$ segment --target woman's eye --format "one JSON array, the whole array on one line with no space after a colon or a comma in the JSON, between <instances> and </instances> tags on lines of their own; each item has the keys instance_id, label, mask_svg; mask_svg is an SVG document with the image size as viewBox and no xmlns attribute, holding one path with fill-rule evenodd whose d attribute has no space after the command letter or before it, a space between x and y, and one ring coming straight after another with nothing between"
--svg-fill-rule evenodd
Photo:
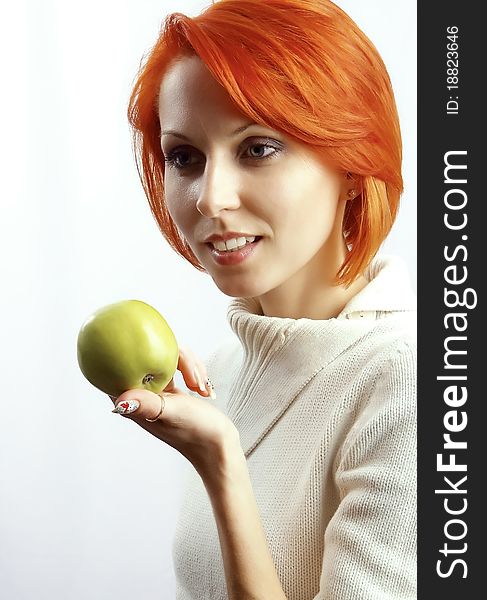
<instances>
[{"instance_id":1,"label":"woman's eye","mask_svg":"<svg viewBox=\"0 0 487 600\"><path fill-rule=\"evenodd\" d=\"M267 142L262 143L254 143L248 146L249 157L255 159L262 159L269 158L278 152L281 149Z\"/></svg>"},{"instance_id":2,"label":"woman's eye","mask_svg":"<svg viewBox=\"0 0 487 600\"><path fill-rule=\"evenodd\" d=\"M248 144L246 148L238 156L248 160L252 160L256 162L271 158L282 150L278 142L271 143L268 141L256 142ZM193 167L198 164L197 158L191 149L180 148L168 152L165 156L165 163L181 171Z\"/></svg>"},{"instance_id":3,"label":"woman's eye","mask_svg":"<svg viewBox=\"0 0 487 600\"><path fill-rule=\"evenodd\" d=\"M165 155L165 162L170 165L178 169L184 169L195 164L191 162L192 154L190 150L184 149L174 150Z\"/></svg>"}]
</instances>

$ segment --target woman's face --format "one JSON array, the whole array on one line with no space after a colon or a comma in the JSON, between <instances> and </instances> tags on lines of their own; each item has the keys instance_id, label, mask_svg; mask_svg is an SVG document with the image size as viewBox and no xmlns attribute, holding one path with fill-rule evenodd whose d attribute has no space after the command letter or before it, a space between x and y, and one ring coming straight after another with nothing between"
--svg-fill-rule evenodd
<instances>
[{"instance_id":1,"label":"woman's face","mask_svg":"<svg viewBox=\"0 0 487 600\"><path fill-rule=\"evenodd\" d=\"M272 129L253 123L235 107L225 90L215 81L199 57L185 57L173 65L162 81L160 90L159 115L162 126L161 143L165 158L165 198L169 212L195 255L223 293L230 296L266 298L275 305L291 297L312 293L320 286L329 285L343 260L345 250L341 230L347 187L345 177L324 166L307 147ZM258 236L262 238L237 252L219 251L206 239L213 235L223 235L232 231L232 237Z\"/></svg>"}]
</instances>

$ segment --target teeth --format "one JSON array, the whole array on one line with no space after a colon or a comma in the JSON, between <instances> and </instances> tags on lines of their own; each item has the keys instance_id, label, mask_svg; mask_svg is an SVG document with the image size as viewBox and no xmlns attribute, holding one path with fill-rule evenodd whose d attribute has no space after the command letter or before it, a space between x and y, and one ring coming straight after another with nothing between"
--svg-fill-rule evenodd
<instances>
[{"instance_id":1,"label":"teeth","mask_svg":"<svg viewBox=\"0 0 487 600\"><path fill-rule=\"evenodd\" d=\"M220 251L233 251L240 248L244 247L248 243L252 243L256 238L256 236L246 237L234 238L230 239L225 242L221 241L211 242L214 248Z\"/></svg>"}]
</instances>

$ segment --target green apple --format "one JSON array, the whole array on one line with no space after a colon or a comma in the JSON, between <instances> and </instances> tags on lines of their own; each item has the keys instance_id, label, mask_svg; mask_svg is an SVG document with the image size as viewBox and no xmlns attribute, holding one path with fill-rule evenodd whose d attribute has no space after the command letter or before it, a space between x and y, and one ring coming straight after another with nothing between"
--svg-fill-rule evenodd
<instances>
[{"instance_id":1,"label":"green apple","mask_svg":"<svg viewBox=\"0 0 487 600\"><path fill-rule=\"evenodd\" d=\"M89 316L83 324L78 334L77 347L78 364L85 378L97 388L109 395L117 397L130 388L146 389L159 394L167 385L176 371L179 354L177 341L166 321L158 311L148 304L139 300L125 300L102 307Z\"/></svg>"}]
</instances>

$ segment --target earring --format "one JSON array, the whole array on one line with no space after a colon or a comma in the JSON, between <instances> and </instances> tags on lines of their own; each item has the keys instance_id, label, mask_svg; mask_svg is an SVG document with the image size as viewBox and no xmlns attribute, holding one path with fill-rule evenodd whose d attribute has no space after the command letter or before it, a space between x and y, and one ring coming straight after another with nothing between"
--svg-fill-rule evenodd
<instances>
[{"instance_id":1,"label":"earring","mask_svg":"<svg viewBox=\"0 0 487 600\"><path fill-rule=\"evenodd\" d=\"M350 180L353 179L353 176L351 172L347 172L346 174L346 178Z\"/></svg>"},{"instance_id":2,"label":"earring","mask_svg":"<svg viewBox=\"0 0 487 600\"><path fill-rule=\"evenodd\" d=\"M347 195L349 199L353 199L356 195L356 190L354 189L350 189L349 191L348 189Z\"/></svg>"}]
</instances>

